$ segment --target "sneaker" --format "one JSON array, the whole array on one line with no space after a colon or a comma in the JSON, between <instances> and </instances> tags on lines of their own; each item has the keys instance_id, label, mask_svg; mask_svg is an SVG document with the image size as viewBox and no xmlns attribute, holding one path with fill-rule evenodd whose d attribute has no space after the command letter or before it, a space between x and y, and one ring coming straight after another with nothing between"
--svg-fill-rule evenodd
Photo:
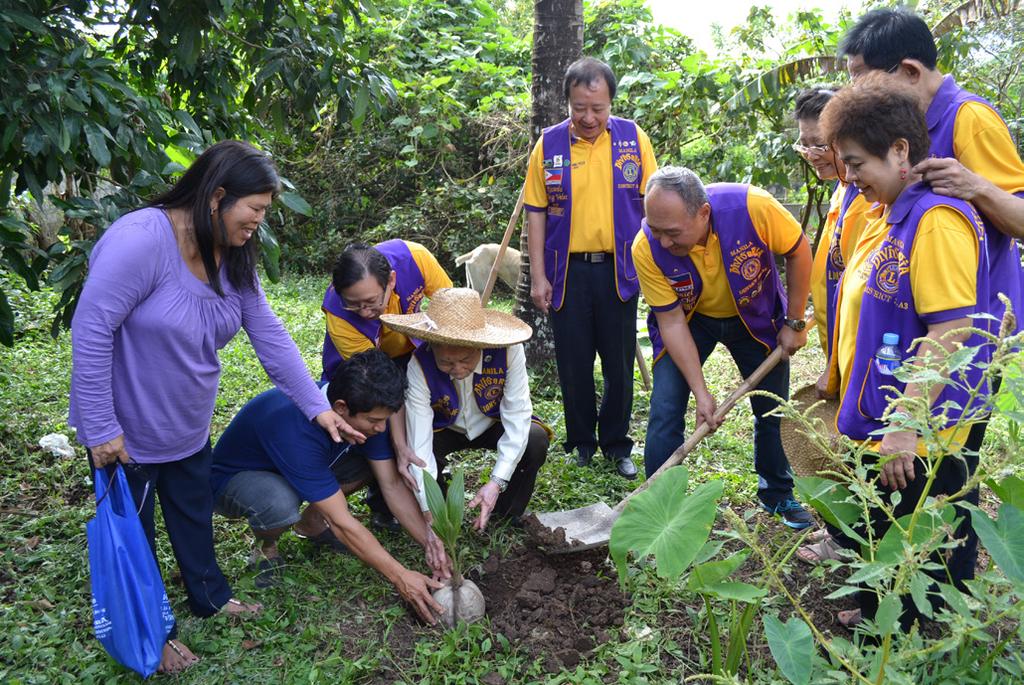
<instances>
[{"instance_id":1,"label":"sneaker","mask_svg":"<svg viewBox=\"0 0 1024 685\"><path fill-rule=\"evenodd\" d=\"M762 507L771 514L780 516L784 524L789 527L796 530L802 530L807 528L814 524L814 520L811 514L798 502L791 498L787 498L780 501L773 506L770 506L762 502Z\"/></svg>"}]
</instances>

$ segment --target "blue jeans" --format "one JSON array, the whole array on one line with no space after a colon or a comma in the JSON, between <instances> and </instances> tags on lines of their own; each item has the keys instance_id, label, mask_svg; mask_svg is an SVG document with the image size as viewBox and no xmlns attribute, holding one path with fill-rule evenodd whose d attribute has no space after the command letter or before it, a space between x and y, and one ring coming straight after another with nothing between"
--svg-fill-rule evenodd
<instances>
[{"instance_id":1,"label":"blue jeans","mask_svg":"<svg viewBox=\"0 0 1024 685\"><path fill-rule=\"evenodd\" d=\"M690 392L688 384L667 352L655 364L653 370L653 385L644 454L646 476L652 475L685 440L685 418ZM758 476L758 496L768 507L792 496L793 483L791 471L781 443L779 417L765 415L777 406L777 402L762 396L749 396L754 416L754 466ZM702 365L720 342L725 345L743 376L748 377L768 356L765 347L751 336L739 317L714 318L695 313L688 324ZM758 388L788 399L789 385L789 363L783 360L759 383ZM723 388L708 388L719 400L724 398Z\"/></svg>"}]
</instances>

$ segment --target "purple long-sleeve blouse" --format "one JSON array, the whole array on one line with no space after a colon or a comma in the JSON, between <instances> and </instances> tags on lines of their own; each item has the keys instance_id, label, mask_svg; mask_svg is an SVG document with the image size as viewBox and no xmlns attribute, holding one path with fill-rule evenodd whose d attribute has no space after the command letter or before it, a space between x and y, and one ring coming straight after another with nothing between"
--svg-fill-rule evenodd
<instances>
[{"instance_id":1,"label":"purple long-sleeve blouse","mask_svg":"<svg viewBox=\"0 0 1024 685\"><path fill-rule=\"evenodd\" d=\"M90 257L90 271L72 322L72 370L69 424L77 428L79 441L92 448L124 433L127 453L140 463L170 462L197 453L208 439L220 373L218 352L244 327L268 376L310 419L331 408L311 377L290 335L270 308L262 288L235 290L221 268L222 298L190 272L179 251L171 223L162 209L150 208L134 211L113 223L96 244Z\"/></svg>"}]
</instances>

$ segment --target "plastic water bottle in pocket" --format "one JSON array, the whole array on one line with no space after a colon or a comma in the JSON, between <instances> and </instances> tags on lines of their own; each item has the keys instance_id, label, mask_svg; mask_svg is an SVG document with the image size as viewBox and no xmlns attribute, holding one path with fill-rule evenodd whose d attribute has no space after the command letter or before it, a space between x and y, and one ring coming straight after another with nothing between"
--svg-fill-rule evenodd
<instances>
[{"instance_id":1,"label":"plastic water bottle in pocket","mask_svg":"<svg viewBox=\"0 0 1024 685\"><path fill-rule=\"evenodd\" d=\"M874 356L874 362L877 370L882 374L888 376L892 376L897 368L902 364L902 357L899 348L899 337L898 333L888 332L883 334L882 344L877 350Z\"/></svg>"}]
</instances>

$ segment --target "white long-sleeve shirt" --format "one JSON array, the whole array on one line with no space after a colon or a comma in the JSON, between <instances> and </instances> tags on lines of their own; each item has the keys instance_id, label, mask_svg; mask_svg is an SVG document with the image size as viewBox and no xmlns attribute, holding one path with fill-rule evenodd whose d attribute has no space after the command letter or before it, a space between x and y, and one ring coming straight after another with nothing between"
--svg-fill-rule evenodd
<instances>
[{"instance_id":1,"label":"white long-sleeve shirt","mask_svg":"<svg viewBox=\"0 0 1024 685\"><path fill-rule=\"evenodd\" d=\"M517 344L508 348L506 377L503 397L499 406L500 418L505 433L498 440L496 461L490 476L506 480L510 479L525 451L531 426L532 406L523 345ZM409 361L407 372L408 386L405 405L408 444L415 454L427 463L426 469L437 478L437 465L433 450L433 426L434 414L430 401L430 392L423 370L414 354ZM472 441L494 425L494 420L481 412L473 392L474 375L481 373L484 359L482 354L474 372L462 380L452 379L457 394L460 410L453 424L447 428L464 434ZM423 512L428 510L423 482L423 469L412 464L411 468L419 489L416 494Z\"/></svg>"}]
</instances>

